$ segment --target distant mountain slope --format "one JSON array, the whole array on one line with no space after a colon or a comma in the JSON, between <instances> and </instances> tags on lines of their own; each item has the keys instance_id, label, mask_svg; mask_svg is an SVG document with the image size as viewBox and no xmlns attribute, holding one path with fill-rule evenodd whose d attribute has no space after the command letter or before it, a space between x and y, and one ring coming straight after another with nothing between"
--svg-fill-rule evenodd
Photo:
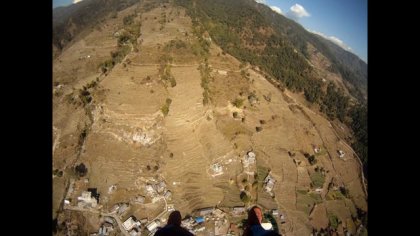
<instances>
[{"instance_id":1,"label":"distant mountain slope","mask_svg":"<svg viewBox=\"0 0 420 236\"><path fill-rule=\"evenodd\" d=\"M361 85L366 89L367 83L367 64L357 56L352 53L345 50L340 47L334 43L321 37L320 38L321 41L324 40L324 42L329 48L331 52L335 57L336 58L338 63L340 63L344 66L345 66L355 74L360 80Z\"/></svg>"},{"instance_id":2,"label":"distant mountain slope","mask_svg":"<svg viewBox=\"0 0 420 236\"><path fill-rule=\"evenodd\" d=\"M53 9L53 45L59 52L73 39L81 32L88 27L96 25L101 19L111 13L119 11L139 2L138 0L84 0L84 1L64 7L60 7Z\"/></svg>"},{"instance_id":3,"label":"distant mountain slope","mask_svg":"<svg viewBox=\"0 0 420 236\"><path fill-rule=\"evenodd\" d=\"M356 90L349 88L353 95L363 102L366 98L367 90L367 64L355 55L354 54L343 49L334 43L320 36L307 31L299 24L294 21L289 19L282 15L276 13L267 6L263 4L259 4L252 0L243 0L248 4L254 6L274 28L287 37L291 42L305 57L309 58L307 51L307 43L311 43L313 45L334 64L332 70L341 74L344 79L357 88Z\"/></svg>"}]
</instances>

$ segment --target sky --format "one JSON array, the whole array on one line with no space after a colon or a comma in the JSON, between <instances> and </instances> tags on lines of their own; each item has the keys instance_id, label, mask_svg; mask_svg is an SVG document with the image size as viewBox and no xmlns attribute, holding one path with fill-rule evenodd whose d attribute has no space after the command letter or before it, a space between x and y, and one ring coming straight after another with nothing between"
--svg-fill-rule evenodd
<instances>
[{"instance_id":1,"label":"sky","mask_svg":"<svg viewBox=\"0 0 420 236\"><path fill-rule=\"evenodd\" d=\"M72 4L75 3L82 1L83 0L53 0L53 8L55 8L61 6L67 6Z\"/></svg>"},{"instance_id":2,"label":"sky","mask_svg":"<svg viewBox=\"0 0 420 236\"><path fill-rule=\"evenodd\" d=\"M294 20L310 31L318 34L336 43L336 44L360 57L363 61L367 62L367 0L254 0L267 5L275 11L285 16ZM53 0L53 8L60 6L65 6L82 0Z\"/></svg>"},{"instance_id":3,"label":"sky","mask_svg":"<svg viewBox=\"0 0 420 236\"><path fill-rule=\"evenodd\" d=\"M269 6L275 11L285 16L294 20L310 31L318 34L334 42L343 48L359 56L363 61L367 62L367 0L279 0L255 0L258 2L263 3Z\"/></svg>"}]
</instances>

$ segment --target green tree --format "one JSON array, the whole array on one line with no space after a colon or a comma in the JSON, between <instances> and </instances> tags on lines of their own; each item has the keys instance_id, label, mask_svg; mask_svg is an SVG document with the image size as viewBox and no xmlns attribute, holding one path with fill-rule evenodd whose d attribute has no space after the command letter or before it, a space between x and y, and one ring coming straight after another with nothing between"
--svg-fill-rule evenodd
<instances>
[{"instance_id":1,"label":"green tree","mask_svg":"<svg viewBox=\"0 0 420 236\"><path fill-rule=\"evenodd\" d=\"M251 199L251 198L246 192L242 191L240 194L240 198L244 203L248 203Z\"/></svg>"},{"instance_id":2,"label":"green tree","mask_svg":"<svg viewBox=\"0 0 420 236\"><path fill-rule=\"evenodd\" d=\"M243 105L243 101L245 100L238 98L236 98L232 103L234 106L239 108Z\"/></svg>"}]
</instances>

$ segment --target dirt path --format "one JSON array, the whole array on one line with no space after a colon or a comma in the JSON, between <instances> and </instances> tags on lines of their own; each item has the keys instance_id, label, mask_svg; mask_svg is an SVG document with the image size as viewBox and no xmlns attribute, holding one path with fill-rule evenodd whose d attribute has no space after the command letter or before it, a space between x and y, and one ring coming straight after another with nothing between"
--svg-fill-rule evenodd
<instances>
[{"instance_id":1,"label":"dirt path","mask_svg":"<svg viewBox=\"0 0 420 236\"><path fill-rule=\"evenodd\" d=\"M175 64L171 63L173 64L166 64L172 67L195 67L194 69L198 67L200 65L198 64ZM132 63L129 65L136 66L159 66L162 64L156 63Z\"/></svg>"},{"instance_id":2,"label":"dirt path","mask_svg":"<svg viewBox=\"0 0 420 236\"><path fill-rule=\"evenodd\" d=\"M53 142L53 155L55 150L57 146L57 144L58 146L60 142L59 142L61 134L61 130L53 126L53 131L55 135L55 138Z\"/></svg>"}]
</instances>

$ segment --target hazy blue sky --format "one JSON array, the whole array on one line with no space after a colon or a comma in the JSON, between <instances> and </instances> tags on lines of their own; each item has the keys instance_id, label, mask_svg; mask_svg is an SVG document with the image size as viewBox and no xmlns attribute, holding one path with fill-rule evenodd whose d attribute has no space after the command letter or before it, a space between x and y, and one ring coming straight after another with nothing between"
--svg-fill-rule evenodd
<instances>
[{"instance_id":1,"label":"hazy blue sky","mask_svg":"<svg viewBox=\"0 0 420 236\"><path fill-rule=\"evenodd\" d=\"M53 8L60 6L66 6L72 4L74 0L53 0Z\"/></svg>"},{"instance_id":2,"label":"hazy blue sky","mask_svg":"<svg viewBox=\"0 0 420 236\"><path fill-rule=\"evenodd\" d=\"M359 56L363 60L367 63L367 0L281 0L255 0L272 7L286 16L293 19L301 24L308 30L320 34ZM69 5L78 0L53 0L53 7Z\"/></svg>"},{"instance_id":3,"label":"hazy blue sky","mask_svg":"<svg viewBox=\"0 0 420 236\"><path fill-rule=\"evenodd\" d=\"M367 63L367 0L279 0L257 0L257 2L262 2L267 5L272 7L276 7L280 9L283 15L296 20L308 30L319 33L359 56L363 60Z\"/></svg>"}]
</instances>

